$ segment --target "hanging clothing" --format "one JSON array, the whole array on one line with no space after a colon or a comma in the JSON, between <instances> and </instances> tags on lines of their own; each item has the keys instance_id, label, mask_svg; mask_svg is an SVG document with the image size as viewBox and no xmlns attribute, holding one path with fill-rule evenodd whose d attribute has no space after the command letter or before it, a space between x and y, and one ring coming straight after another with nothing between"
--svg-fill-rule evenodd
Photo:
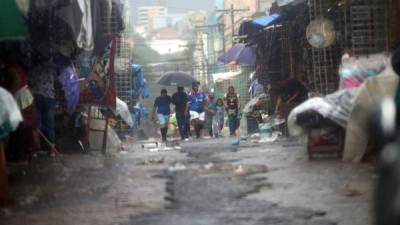
<instances>
[{"instance_id":1,"label":"hanging clothing","mask_svg":"<svg viewBox=\"0 0 400 225\"><path fill-rule=\"evenodd\" d=\"M61 8L56 12L56 16L62 20L67 24L74 36L77 47L88 51L93 50L94 46L94 39L92 17L92 12L91 1L83 0L75 0L69 4Z\"/></svg>"}]
</instances>

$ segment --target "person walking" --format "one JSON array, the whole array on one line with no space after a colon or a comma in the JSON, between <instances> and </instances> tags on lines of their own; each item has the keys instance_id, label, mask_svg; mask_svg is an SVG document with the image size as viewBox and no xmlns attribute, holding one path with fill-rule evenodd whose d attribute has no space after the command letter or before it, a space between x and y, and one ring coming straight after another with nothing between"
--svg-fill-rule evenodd
<instances>
[{"instance_id":1,"label":"person walking","mask_svg":"<svg viewBox=\"0 0 400 225\"><path fill-rule=\"evenodd\" d=\"M156 116L157 114L157 119L160 126L160 130L163 142L167 142L167 135L171 110L170 109L170 104L172 103L172 99L168 94L166 89L162 89L161 92L161 96L157 97L154 103L154 107L152 113L152 120L156 122Z\"/></svg>"},{"instance_id":2,"label":"person walking","mask_svg":"<svg viewBox=\"0 0 400 225\"><path fill-rule=\"evenodd\" d=\"M208 96L208 105L207 110L205 116L205 127L207 134L211 137L213 137L214 136L212 127L213 123L213 118L216 112L216 103L214 99L214 94L212 93L211 92Z\"/></svg>"},{"instance_id":3,"label":"person walking","mask_svg":"<svg viewBox=\"0 0 400 225\"><path fill-rule=\"evenodd\" d=\"M189 127L187 123L188 119L187 120L188 114L188 95L184 92L184 88L182 87L177 87L177 92L173 94L172 98L172 102L175 106L175 108L176 118L180 135L182 140L188 140L189 136L188 131L188 127Z\"/></svg>"},{"instance_id":4,"label":"person walking","mask_svg":"<svg viewBox=\"0 0 400 225\"><path fill-rule=\"evenodd\" d=\"M239 122L238 120L240 105L240 98L239 94L236 93L234 87L230 86L228 90L228 92L225 96L225 106L228 116L228 121L230 133L231 136L235 136L235 133L238 127Z\"/></svg>"},{"instance_id":5,"label":"person walking","mask_svg":"<svg viewBox=\"0 0 400 225\"><path fill-rule=\"evenodd\" d=\"M224 103L222 99L218 99L216 102L215 113L212 119L212 130L214 137L218 138L221 134L222 130L224 126L224 122L225 110Z\"/></svg>"},{"instance_id":6,"label":"person walking","mask_svg":"<svg viewBox=\"0 0 400 225\"><path fill-rule=\"evenodd\" d=\"M195 131L196 137L199 139L201 136L201 132L203 128L205 119L205 112L207 109L207 100L205 95L203 92L199 91L199 86L197 82L192 83L192 91L190 95L189 96L189 107L190 119Z\"/></svg>"}]
</instances>

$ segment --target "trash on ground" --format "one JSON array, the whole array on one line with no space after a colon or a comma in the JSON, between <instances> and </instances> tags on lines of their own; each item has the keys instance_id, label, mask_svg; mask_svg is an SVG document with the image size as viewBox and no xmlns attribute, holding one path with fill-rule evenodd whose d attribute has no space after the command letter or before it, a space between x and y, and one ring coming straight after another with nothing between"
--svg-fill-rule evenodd
<instances>
[{"instance_id":1,"label":"trash on ground","mask_svg":"<svg viewBox=\"0 0 400 225\"><path fill-rule=\"evenodd\" d=\"M188 169L187 168L185 165L178 163L173 166L168 168L169 173L170 172L181 171Z\"/></svg>"}]
</instances>

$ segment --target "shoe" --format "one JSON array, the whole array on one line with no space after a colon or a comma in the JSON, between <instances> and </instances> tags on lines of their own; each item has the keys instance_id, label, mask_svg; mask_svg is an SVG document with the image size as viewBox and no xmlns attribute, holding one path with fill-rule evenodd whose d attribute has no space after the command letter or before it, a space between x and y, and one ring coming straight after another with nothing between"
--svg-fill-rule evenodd
<instances>
[{"instance_id":1,"label":"shoe","mask_svg":"<svg viewBox=\"0 0 400 225\"><path fill-rule=\"evenodd\" d=\"M240 145L240 140L238 139L234 141L233 140L232 145L236 146Z\"/></svg>"}]
</instances>

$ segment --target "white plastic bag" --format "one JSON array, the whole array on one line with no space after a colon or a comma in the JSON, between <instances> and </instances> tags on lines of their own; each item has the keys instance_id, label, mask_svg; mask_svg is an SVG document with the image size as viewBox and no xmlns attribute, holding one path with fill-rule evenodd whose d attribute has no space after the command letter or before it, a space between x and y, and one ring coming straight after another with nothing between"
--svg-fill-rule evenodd
<instances>
[{"instance_id":1,"label":"white plastic bag","mask_svg":"<svg viewBox=\"0 0 400 225\"><path fill-rule=\"evenodd\" d=\"M0 126L7 125L8 129L4 130L0 128L0 138L1 138L8 135L8 133L14 131L23 120L23 118L19 108L12 95L6 90L0 87Z\"/></svg>"},{"instance_id":2,"label":"white plastic bag","mask_svg":"<svg viewBox=\"0 0 400 225\"><path fill-rule=\"evenodd\" d=\"M121 99L117 98L116 114L120 116L130 127L133 127L134 123L133 122L132 117L127 104L123 101Z\"/></svg>"}]
</instances>

